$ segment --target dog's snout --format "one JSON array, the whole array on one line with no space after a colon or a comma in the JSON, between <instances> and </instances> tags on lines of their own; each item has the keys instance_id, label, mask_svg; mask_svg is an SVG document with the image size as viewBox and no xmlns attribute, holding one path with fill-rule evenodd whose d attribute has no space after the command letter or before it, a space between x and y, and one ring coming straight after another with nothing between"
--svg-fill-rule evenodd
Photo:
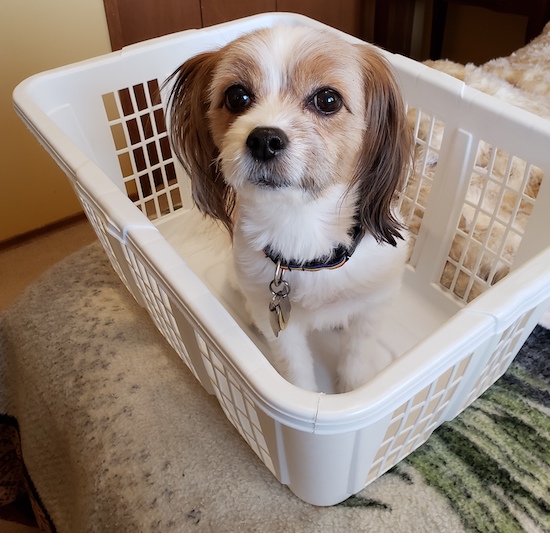
<instances>
[{"instance_id":1,"label":"dog's snout","mask_svg":"<svg viewBox=\"0 0 550 533\"><path fill-rule=\"evenodd\" d=\"M279 128L261 127L256 127L249 135L246 142L246 145L253 157L258 160L267 161L276 156L277 154L285 149L288 143L288 138L284 132Z\"/></svg>"}]
</instances>

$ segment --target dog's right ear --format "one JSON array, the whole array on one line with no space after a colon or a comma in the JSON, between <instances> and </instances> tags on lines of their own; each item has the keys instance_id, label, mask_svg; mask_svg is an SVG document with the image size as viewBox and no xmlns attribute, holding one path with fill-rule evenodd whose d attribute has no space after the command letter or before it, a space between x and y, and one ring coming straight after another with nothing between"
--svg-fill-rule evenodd
<instances>
[{"instance_id":1,"label":"dog's right ear","mask_svg":"<svg viewBox=\"0 0 550 533\"><path fill-rule=\"evenodd\" d=\"M191 181L193 198L197 206L203 213L221 221L232 235L233 228L232 213L235 203L234 191L225 183L222 173L218 169L217 160L219 153L210 133L207 117L209 106L209 88L219 56L218 52L206 52L190 59L180 66L166 81L165 85L173 84L168 97L169 133L173 151L187 173Z\"/></svg>"}]
</instances>

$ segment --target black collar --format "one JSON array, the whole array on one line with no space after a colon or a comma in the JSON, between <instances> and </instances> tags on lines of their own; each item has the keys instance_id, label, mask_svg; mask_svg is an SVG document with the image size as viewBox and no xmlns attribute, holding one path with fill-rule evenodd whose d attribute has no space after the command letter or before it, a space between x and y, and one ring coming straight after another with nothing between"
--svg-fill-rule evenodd
<instances>
[{"instance_id":1,"label":"black collar","mask_svg":"<svg viewBox=\"0 0 550 533\"><path fill-rule=\"evenodd\" d=\"M358 223L351 228L349 234L351 238L351 242L349 246L340 244L332 250L330 254L308 261L300 261L296 259L292 259L288 260L284 258L269 245L264 248L264 254L276 264L280 263L280 267L285 270L319 271L325 269L335 269L344 265L350 258L359 244L364 234L361 225Z\"/></svg>"}]
</instances>

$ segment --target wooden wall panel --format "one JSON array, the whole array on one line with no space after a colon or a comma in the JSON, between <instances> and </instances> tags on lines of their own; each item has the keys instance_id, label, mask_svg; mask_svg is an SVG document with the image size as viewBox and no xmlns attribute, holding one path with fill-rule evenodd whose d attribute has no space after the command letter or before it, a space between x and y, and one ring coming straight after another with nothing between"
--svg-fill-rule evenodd
<instances>
[{"instance_id":1,"label":"wooden wall panel","mask_svg":"<svg viewBox=\"0 0 550 533\"><path fill-rule=\"evenodd\" d=\"M375 0L340 0L336 2L332 1L306 0L277 0L277 10L299 13L339 29L347 33L369 40L372 35L371 23L374 17Z\"/></svg>"},{"instance_id":2,"label":"wooden wall panel","mask_svg":"<svg viewBox=\"0 0 550 533\"><path fill-rule=\"evenodd\" d=\"M113 50L147 39L186 29L203 27L259 13L272 11L300 13L368 41L376 43L391 50L406 53L410 44L412 20L415 0L323 0L104 0L110 36Z\"/></svg>"},{"instance_id":3,"label":"wooden wall panel","mask_svg":"<svg viewBox=\"0 0 550 533\"><path fill-rule=\"evenodd\" d=\"M128 45L148 39L191 28L198 28L202 27L201 7L200 0L104 0L105 9L111 42L112 49L116 50Z\"/></svg>"},{"instance_id":4,"label":"wooden wall panel","mask_svg":"<svg viewBox=\"0 0 550 533\"><path fill-rule=\"evenodd\" d=\"M411 42L415 5L415 0L401 0L390 2L377 1L376 26L375 24L374 42L379 45L395 53L407 55L410 53Z\"/></svg>"},{"instance_id":5,"label":"wooden wall panel","mask_svg":"<svg viewBox=\"0 0 550 533\"><path fill-rule=\"evenodd\" d=\"M202 0L202 17L203 26L208 26L260 13L277 11L277 0L206 0Z\"/></svg>"}]
</instances>

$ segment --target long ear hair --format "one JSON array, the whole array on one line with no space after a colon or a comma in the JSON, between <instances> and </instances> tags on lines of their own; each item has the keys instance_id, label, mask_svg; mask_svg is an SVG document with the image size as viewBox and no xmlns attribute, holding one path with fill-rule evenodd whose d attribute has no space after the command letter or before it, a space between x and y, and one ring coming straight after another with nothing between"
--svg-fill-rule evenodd
<instances>
[{"instance_id":1,"label":"long ear hair","mask_svg":"<svg viewBox=\"0 0 550 533\"><path fill-rule=\"evenodd\" d=\"M366 127L363 148L351 187L359 191L359 205L357 215L364 231L371 233L379 243L384 242L395 246L400 238L403 227L393 212L392 207L396 192L404 186L407 170L411 161L413 144L412 132L407 122L404 103L398 86L385 59L371 46L362 46L364 80L366 104Z\"/></svg>"},{"instance_id":2,"label":"long ear hair","mask_svg":"<svg viewBox=\"0 0 550 533\"><path fill-rule=\"evenodd\" d=\"M190 59L180 66L166 81L166 85L173 83L168 99L169 115L169 134L173 150L191 180L193 198L197 206L203 213L221 221L232 235L233 229L232 214L235 203L234 192L225 182L217 164L217 160L219 153L210 133L207 117L207 112L209 107L208 90L219 55L215 52L206 52Z\"/></svg>"}]
</instances>

